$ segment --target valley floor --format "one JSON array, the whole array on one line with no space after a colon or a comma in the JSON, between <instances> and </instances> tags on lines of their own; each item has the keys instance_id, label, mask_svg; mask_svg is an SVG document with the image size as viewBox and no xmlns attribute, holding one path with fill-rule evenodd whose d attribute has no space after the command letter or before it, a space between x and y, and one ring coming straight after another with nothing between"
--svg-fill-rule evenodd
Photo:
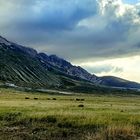
<instances>
[{"instance_id":1,"label":"valley floor","mask_svg":"<svg viewBox=\"0 0 140 140\"><path fill-rule=\"evenodd\" d=\"M0 140L136 140L140 139L140 96L123 96L87 95L66 95L37 93L27 92L29 93L14 90L12 89L6 89L0 88Z\"/></svg>"}]
</instances>

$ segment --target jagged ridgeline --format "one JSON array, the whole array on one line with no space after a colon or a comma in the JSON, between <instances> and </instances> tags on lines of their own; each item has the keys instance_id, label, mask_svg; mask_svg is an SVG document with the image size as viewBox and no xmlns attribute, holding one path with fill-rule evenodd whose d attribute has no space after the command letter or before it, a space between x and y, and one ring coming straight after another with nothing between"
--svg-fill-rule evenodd
<instances>
[{"instance_id":1,"label":"jagged ridgeline","mask_svg":"<svg viewBox=\"0 0 140 140\"><path fill-rule=\"evenodd\" d=\"M107 76L108 77L98 77L89 73L85 70L79 66L75 66L65 60L60 58L55 55L51 55L49 56L44 53L38 53L36 50L19 45L6 40L5 38L1 37L0 38L0 82L3 83L8 83L13 84L19 86L35 88L57 88L70 89L79 87L84 90L87 86L88 87L87 89L93 88L95 89L99 89L99 87L105 86L109 87L126 88L140 88L140 85L137 83L128 81L120 78Z\"/></svg>"},{"instance_id":2,"label":"jagged ridgeline","mask_svg":"<svg viewBox=\"0 0 140 140\"><path fill-rule=\"evenodd\" d=\"M20 46L15 45L17 44L9 44L11 45L4 44L0 44L0 80L5 82L14 83L14 84L22 86L22 85L27 86L40 86L57 85L61 82L60 81L56 76L45 69L44 68L40 63L38 59L35 57L36 53L37 52L33 50L28 48L23 48Z\"/></svg>"},{"instance_id":3,"label":"jagged ridgeline","mask_svg":"<svg viewBox=\"0 0 140 140\"><path fill-rule=\"evenodd\" d=\"M72 65L66 61L62 59L60 59L54 55L48 56L45 54L41 53L37 53L34 49L28 48L12 43L1 37L0 38L0 78L1 82L10 83L12 83L19 86L36 87L63 87L68 85L69 86L73 86L76 84L80 84L81 80L78 76L76 76L76 71L75 73L71 70L68 75L65 67L72 67ZM60 63L64 63L64 67L62 69L62 65L60 65Z\"/></svg>"}]
</instances>

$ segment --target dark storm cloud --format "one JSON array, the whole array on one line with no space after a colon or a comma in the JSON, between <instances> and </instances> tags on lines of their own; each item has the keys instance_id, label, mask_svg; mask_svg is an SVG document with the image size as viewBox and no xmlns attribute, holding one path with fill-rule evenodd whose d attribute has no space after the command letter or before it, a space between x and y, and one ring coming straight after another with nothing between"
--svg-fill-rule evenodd
<instances>
[{"instance_id":1,"label":"dark storm cloud","mask_svg":"<svg viewBox=\"0 0 140 140\"><path fill-rule=\"evenodd\" d=\"M94 15L96 12L96 3L91 1L92 0L83 0L82 3L78 0L72 0L68 1L62 0L42 0L26 1L28 0L22 1L13 0L10 2L3 2L7 8L11 8L9 14L7 14L8 18L11 16L13 16L11 23L11 25L16 27L21 30L23 29L30 30L43 30L47 31L52 30L62 30L71 29L81 20L90 16ZM5 10L6 11L9 9Z\"/></svg>"},{"instance_id":2,"label":"dark storm cloud","mask_svg":"<svg viewBox=\"0 0 140 140\"><path fill-rule=\"evenodd\" d=\"M139 14L140 5L126 5L120 0L112 1L114 0L68 0L70 1L62 0L12 0L9 2L2 0L0 2L0 18L3 20L0 20L0 26L1 34L9 39L35 48L40 51L44 51L47 53L53 53L65 58L70 59L73 61L85 61L93 59L112 57L124 56L132 54L134 55L140 51L139 47L140 23L140 19Z\"/></svg>"}]
</instances>

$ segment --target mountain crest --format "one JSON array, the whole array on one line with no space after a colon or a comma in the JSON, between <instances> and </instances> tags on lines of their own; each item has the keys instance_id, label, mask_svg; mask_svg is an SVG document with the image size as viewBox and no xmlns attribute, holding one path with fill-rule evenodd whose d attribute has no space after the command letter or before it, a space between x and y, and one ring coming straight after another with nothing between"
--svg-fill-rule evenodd
<instances>
[{"instance_id":1,"label":"mountain crest","mask_svg":"<svg viewBox=\"0 0 140 140\"><path fill-rule=\"evenodd\" d=\"M91 74L81 67L72 65L71 63L55 55L48 55L44 53L39 53L34 49L22 46L11 42L0 36L0 82L16 84L16 85L33 87L37 86L38 87L43 87L47 88L48 87L63 87L68 88L72 86L85 85L87 84L94 87L98 85L98 86L102 86L122 88L139 88L140 90L140 84L115 77L105 76L107 77L97 77L97 76L93 74L94 75Z\"/></svg>"},{"instance_id":2,"label":"mountain crest","mask_svg":"<svg viewBox=\"0 0 140 140\"><path fill-rule=\"evenodd\" d=\"M11 45L11 43L1 36L0 37L0 44Z\"/></svg>"}]
</instances>

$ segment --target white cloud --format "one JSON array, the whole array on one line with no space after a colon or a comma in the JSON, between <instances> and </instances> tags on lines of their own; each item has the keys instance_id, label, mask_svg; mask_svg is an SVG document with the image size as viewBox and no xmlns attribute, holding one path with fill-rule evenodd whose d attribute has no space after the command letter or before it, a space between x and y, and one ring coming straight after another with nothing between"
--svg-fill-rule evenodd
<instances>
[{"instance_id":1,"label":"white cloud","mask_svg":"<svg viewBox=\"0 0 140 140\"><path fill-rule=\"evenodd\" d=\"M81 63L80 66L84 67L85 69L90 70L90 72L94 73L94 69L96 70L98 68L100 73L97 73L98 77L99 76L111 75L116 76L130 80L140 82L140 76L139 74L140 70L140 66L139 64L140 60L140 56L138 55L136 56L134 56L123 58L110 59L102 61L94 62Z\"/></svg>"}]
</instances>

